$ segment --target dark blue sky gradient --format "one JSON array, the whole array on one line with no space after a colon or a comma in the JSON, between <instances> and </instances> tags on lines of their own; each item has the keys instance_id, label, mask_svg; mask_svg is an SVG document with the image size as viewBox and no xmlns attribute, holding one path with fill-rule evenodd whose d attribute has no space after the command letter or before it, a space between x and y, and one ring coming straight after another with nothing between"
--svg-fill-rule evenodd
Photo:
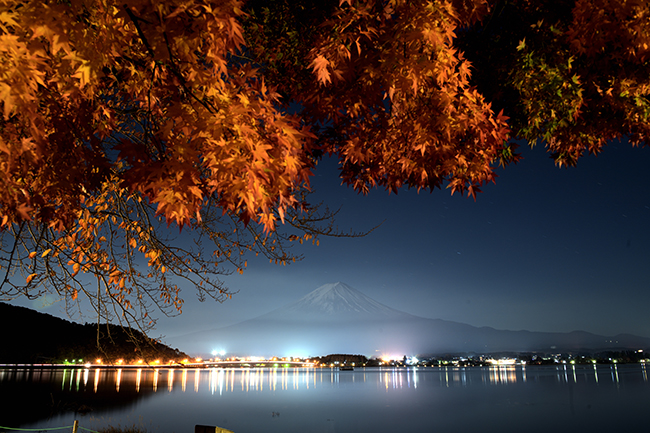
<instances>
[{"instance_id":1,"label":"dark blue sky gradient","mask_svg":"<svg viewBox=\"0 0 650 433\"><path fill-rule=\"evenodd\" d=\"M319 246L300 246L305 260L289 266L269 265L266 260L250 260L245 274L224 278L231 288L240 292L224 304L194 302L192 293L186 293L185 313L181 317L160 322L159 332L169 336L236 323L262 314L300 298L321 285L341 280L380 302L412 314L510 330L561 331L583 330L606 335L629 333L650 337L650 320L647 313L650 296L650 148L633 148L627 143L611 143L601 155L584 157L575 168L558 169L541 147L521 149L524 160L499 172L498 184L486 186L476 201L442 190L431 193L405 190L394 196L377 189L365 197L339 184L335 161L325 161L317 169L313 180L314 198L334 208L342 206L337 221L341 231L361 231L382 225L362 239L322 238Z\"/></svg>"}]
</instances>

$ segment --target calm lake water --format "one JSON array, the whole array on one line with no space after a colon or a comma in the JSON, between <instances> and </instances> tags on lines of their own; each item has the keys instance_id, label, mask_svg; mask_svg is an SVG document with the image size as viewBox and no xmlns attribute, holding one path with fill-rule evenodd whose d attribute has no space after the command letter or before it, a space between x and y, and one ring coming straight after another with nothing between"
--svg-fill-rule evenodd
<instances>
[{"instance_id":1,"label":"calm lake water","mask_svg":"<svg viewBox=\"0 0 650 433\"><path fill-rule=\"evenodd\" d=\"M650 431L650 386L645 365L491 367L453 368L372 368L349 371L299 368L275 369L82 369L38 370L0 369L0 426L43 429L70 426L76 418L80 427L95 430L107 425L126 427L136 425L152 432L169 433L193 432L196 424L224 427L237 433L256 432L498 432L573 432Z\"/></svg>"}]
</instances>

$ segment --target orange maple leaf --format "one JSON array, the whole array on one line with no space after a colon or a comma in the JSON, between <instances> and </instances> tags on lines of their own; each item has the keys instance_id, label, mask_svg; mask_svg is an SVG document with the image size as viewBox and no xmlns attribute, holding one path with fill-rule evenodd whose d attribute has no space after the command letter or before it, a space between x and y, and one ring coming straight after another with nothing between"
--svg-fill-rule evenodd
<instances>
[{"instance_id":1,"label":"orange maple leaf","mask_svg":"<svg viewBox=\"0 0 650 433\"><path fill-rule=\"evenodd\" d=\"M328 69L330 63L323 55L318 55L312 62L310 65L316 75L318 80L322 85L326 85L331 82L331 75Z\"/></svg>"}]
</instances>

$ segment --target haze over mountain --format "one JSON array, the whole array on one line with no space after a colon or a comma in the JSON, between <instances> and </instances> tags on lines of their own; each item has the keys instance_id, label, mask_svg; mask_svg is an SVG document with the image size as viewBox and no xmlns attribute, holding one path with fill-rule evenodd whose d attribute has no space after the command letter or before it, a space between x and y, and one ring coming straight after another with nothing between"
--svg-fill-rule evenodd
<instances>
[{"instance_id":1,"label":"haze over mountain","mask_svg":"<svg viewBox=\"0 0 650 433\"><path fill-rule=\"evenodd\" d=\"M316 356L331 353L357 353L369 356L393 356L472 352L485 353L505 351L525 352L530 351L550 352L555 351L645 349L650 347L650 339L631 335L601 336L585 332L555 333L498 330L487 327L476 327L451 321L418 317L389 307L374 300L350 286L340 282L321 286L295 302L260 316L227 327L192 333L166 340L171 344L191 354L204 356L215 350L234 355Z\"/></svg>"}]
</instances>

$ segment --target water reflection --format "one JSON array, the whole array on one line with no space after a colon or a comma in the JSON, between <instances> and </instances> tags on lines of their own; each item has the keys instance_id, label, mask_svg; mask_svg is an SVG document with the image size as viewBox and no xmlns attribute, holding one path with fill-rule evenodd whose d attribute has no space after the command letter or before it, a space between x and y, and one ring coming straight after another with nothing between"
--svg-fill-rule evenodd
<instances>
[{"instance_id":1,"label":"water reflection","mask_svg":"<svg viewBox=\"0 0 650 433\"><path fill-rule=\"evenodd\" d=\"M96 394L99 384L99 369L95 369L94 371L93 380L93 389Z\"/></svg>"},{"instance_id":2,"label":"water reflection","mask_svg":"<svg viewBox=\"0 0 650 433\"><path fill-rule=\"evenodd\" d=\"M328 370L328 377L324 379L322 370L317 371L311 368L291 369L208 369L208 381L210 393L221 395L228 392L240 391L247 392L261 392L267 389L272 391L298 390L305 389L307 390L316 386L317 381L324 382L338 383L338 373ZM199 377L201 371L195 370L195 392L198 392L201 381Z\"/></svg>"},{"instance_id":3,"label":"water reflection","mask_svg":"<svg viewBox=\"0 0 650 433\"><path fill-rule=\"evenodd\" d=\"M188 370L186 369L185 368L182 372L182 377L181 381L182 387L182 392L185 392L186 388L187 378Z\"/></svg>"},{"instance_id":4,"label":"water reflection","mask_svg":"<svg viewBox=\"0 0 650 433\"><path fill-rule=\"evenodd\" d=\"M588 425L603 429L607 413L643 414L650 410L648 376L645 365L575 365L567 363L549 366L525 366L497 365L489 367L373 368L344 371L326 368L265 368L235 369L213 368L81 368L52 370L0 369L0 391L2 396L11 396L13 406L3 410L3 421L17 427L60 427L81 416L85 426L97 430L91 423L104 419L122 420L133 412L162 424L161 433L191 430L193 423L210 422L227 428L226 418L234 431L262 431L273 432L296 431L342 431L333 428L333 420L347 427L353 424L358 432L399 430L400 426L415 431L429 431L437 425L436 431L472 431L488 425L485 416L497 424L506 419L535 419L534 425L525 425L532 432L550 431L548 413L567 414L562 422L581 427ZM82 404L93 408L89 415L80 415L73 411ZM482 424L471 423L467 412L476 409ZM56 416L67 410L66 419L52 417L53 403ZM34 409L46 408L35 416ZM306 428L319 422L318 427ZM281 412L281 417L272 415Z\"/></svg>"},{"instance_id":5,"label":"water reflection","mask_svg":"<svg viewBox=\"0 0 650 433\"><path fill-rule=\"evenodd\" d=\"M488 367L488 380L490 384L504 384L515 383L519 380L525 381L525 375L522 373L525 372L525 367L512 366L508 365L499 365L497 366L492 366Z\"/></svg>"},{"instance_id":6,"label":"water reflection","mask_svg":"<svg viewBox=\"0 0 650 433\"><path fill-rule=\"evenodd\" d=\"M140 390L140 383L142 379L142 370L143 369L139 368L136 373L136 392L139 392Z\"/></svg>"},{"instance_id":7,"label":"water reflection","mask_svg":"<svg viewBox=\"0 0 650 433\"><path fill-rule=\"evenodd\" d=\"M222 394L235 391L250 392L298 390L309 390L324 384L342 385L347 383L366 382L368 375L379 375L378 381L384 389L418 388L422 369L414 368L369 369L352 372L340 372L334 369L294 368L276 369L225 369L221 368L199 369L161 369L157 368L147 369L140 368L134 369L89 369L64 369L59 371L59 381L62 391L78 391L86 389L92 374L92 392L99 392L110 383L114 390L119 393L127 389L137 393L145 390L157 392L161 387L169 392L179 389L183 392L188 392L188 381L193 384L190 389L197 393L206 385L212 394ZM457 382L465 384L467 380L465 369L445 368L439 370L447 386ZM504 379L491 379L495 384Z\"/></svg>"},{"instance_id":8,"label":"water reflection","mask_svg":"<svg viewBox=\"0 0 650 433\"><path fill-rule=\"evenodd\" d=\"M106 410L128 406L152 394L151 390L143 390L139 383L144 383L145 379L134 370L116 370L101 368L25 369L27 368L14 369L0 368L0 393L3 399L2 420L4 425L18 426L28 421L33 422L43 419L50 419L63 413L74 413L88 408Z\"/></svg>"},{"instance_id":9,"label":"water reflection","mask_svg":"<svg viewBox=\"0 0 650 433\"><path fill-rule=\"evenodd\" d=\"M534 380L542 380L539 372L546 372L543 381L553 376L556 383L577 383L581 382L599 384L603 381L603 373L612 384L620 385L621 379L618 364L577 366L570 363L547 367L535 367L500 365L487 367L393 368L359 369L352 372L341 372L335 369L297 368L268 369L264 368L238 369L211 368L207 369L142 368L132 369L81 368L77 369L45 370L0 370L0 384L9 378L13 381L27 380L43 382L57 382L61 391L78 391L91 390L95 393L104 392L109 385L118 393L127 392L158 392L160 387L168 392L178 391L199 393L205 386L211 394L221 395L234 392L295 391L316 389L326 384L339 387L371 380L377 382L383 390L418 389L424 381L428 382L435 381L442 387L468 386L477 380L485 385L504 386L527 382L532 372ZM645 364L636 367L643 382L648 382L648 375Z\"/></svg>"},{"instance_id":10,"label":"water reflection","mask_svg":"<svg viewBox=\"0 0 650 433\"><path fill-rule=\"evenodd\" d=\"M168 384L168 389L170 393L173 389L174 373L174 369L170 369L169 371L168 369L168 376L167 380Z\"/></svg>"},{"instance_id":11,"label":"water reflection","mask_svg":"<svg viewBox=\"0 0 650 433\"><path fill-rule=\"evenodd\" d=\"M120 382L122 382L122 370L123 369L119 368L117 370L117 375L115 378L115 390L118 392L120 392Z\"/></svg>"}]
</instances>

